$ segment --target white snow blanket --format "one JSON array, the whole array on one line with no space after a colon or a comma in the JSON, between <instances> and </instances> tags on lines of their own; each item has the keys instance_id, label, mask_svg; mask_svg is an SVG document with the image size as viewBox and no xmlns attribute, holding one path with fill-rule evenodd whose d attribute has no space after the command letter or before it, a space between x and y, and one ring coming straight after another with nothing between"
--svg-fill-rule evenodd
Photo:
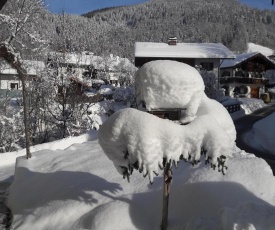
<instances>
[{"instance_id":1,"label":"white snow blanket","mask_svg":"<svg viewBox=\"0 0 275 230\"><path fill-rule=\"evenodd\" d=\"M50 230L54 229L67 230L80 230L84 229L97 230L136 230L141 229L160 230L163 181L162 175L155 177L154 185L148 185L148 180L144 179L140 173L134 173L131 177L131 182L122 179L115 169L98 144L98 140L77 144L79 138L75 137L60 141L58 150L51 150L52 145L43 146L47 149L33 153L33 157L28 160L24 157L19 157L16 164L15 177L9 192L8 204L13 214L12 229L21 230ZM174 171L169 204L168 229L173 230L185 229L192 230L214 230L218 229L227 230L237 229L248 230L254 229L273 230L275 225L275 180L271 170L265 161L238 149L234 149L233 157L227 160L228 169L226 175L223 175L216 170L211 170L202 163L195 166L182 162L178 166ZM1 165L0 178L3 171L3 165ZM12 153L10 159L15 159ZM0 164L2 163L0 153ZM68 145L72 145L65 149Z\"/></svg>"}]
</instances>

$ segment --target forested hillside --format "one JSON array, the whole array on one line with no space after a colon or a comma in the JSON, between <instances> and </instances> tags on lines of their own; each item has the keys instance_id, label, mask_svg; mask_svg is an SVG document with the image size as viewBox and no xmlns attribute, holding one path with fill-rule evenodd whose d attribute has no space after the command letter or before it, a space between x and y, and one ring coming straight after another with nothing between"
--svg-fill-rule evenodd
<instances>
[{"instance_id":1,"label":"forested hillside","mask_svg":"<svg viewBox=\"0 0 275 230\"><path fill-rule=\"evenodd\" d=\"M180 42L220 42L227 46L232 50L239 51L246 49L246 42L252 42L275 48L275 37L274 22L275 12L264 10L266 11L257 10L241 4L235 0L153 0L147 3L134 6L115 9L96 14L91 13L91 19L96 21L105 22L112 26L112 29L106 32L106 39L112 38L105 43L114 45L110 48L117 52L129 55L133 52L133 45L134 41L145 41L166 42L169 36L177 36Z\"/></svg>"},{"instance_id":2,"label":"forested hillside","mask_svg":"<svg viewBox=\"0 0 275 230\"><path fill-rule=\"evenodd\" d=\"M133 6L117 7L94 11L81 16L73 15L56 15L46 12L41 16L38 30L49 43L49 47L55 50L65 49L69 51L88 50L93 52L98 55L110 54L110 53L133 60L134 48L135 41L143 41L166 42L168 37L173 36L177 36L179 42L221 42L233 51L244 51L246 48L246 43L251 42L266 46L275 49L275 12L267 10L258 10L241 4L236 0L151 0L149 2Z\"/></svg>"}]
</instances>

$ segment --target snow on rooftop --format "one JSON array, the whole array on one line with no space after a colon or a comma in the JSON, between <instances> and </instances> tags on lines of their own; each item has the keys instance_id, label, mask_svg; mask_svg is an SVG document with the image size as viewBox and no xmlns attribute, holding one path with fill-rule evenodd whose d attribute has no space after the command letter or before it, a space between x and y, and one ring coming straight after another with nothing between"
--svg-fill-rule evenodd
<instances>
[{"instance_id":1,"label":"snow on rooftop","mask_svg":"<svg viewBox=\"0 0 275 230\"><path fill-rule=\"evenodd\" d=\"M273 55L274 54L274 50L270 49L271 48L266 47L256 44L252 43L248 43L247 46L247 53L255 52L259 52L264 55L267 56Z\"/></svg>"},{"instance_id":2,"label":"snow on rooftop","mask_svg":"<svg viewBox=\"0 0 275 230\"><path fill-rule=\"evenodd\" d=\"M30 60L23 60L23 64L26 68L28 76L29 75L37 75L42 71L44 70L45 66L44 62L40 61ZM13 68L7 63L5 61L1 60L0 63L0 74L6 74L13 75L17 75L17 71Z\"/></svg>"},{"instance_id":3,"label":"snow on rooftop","mask_svg":"<svg viewBox=\"0 0 275 230\"><path fill-rule=\"evenodd\" d=\"M81 66L87 66L92 65L97 69L104 69L108 68L108 70L116 70L120 68L130 68L135 69L134 65L126 58L120 58L119 56L115 56L111 53L110 55L105 57L94 55L95 54L91 52L73 53L56 53L54 52L49 54L49 57L59 57L60 59L59 61L67 64L71 64Z\"/></svg>"},{"instance_id":4,"label":"snow on rooftop","mask_svg":"<svg viewBox=\"0 0 275 230\"><path fill-rule=\"evenodd\" d=\"M174 58L221 58L219 59L235 58L235 55L227 48L223 45L219 43L178 43L175 45L169 45L166 43L141 42L140 42L136 42L135 47L135 57L167 57Z\"/></svg>"}]
</instances>

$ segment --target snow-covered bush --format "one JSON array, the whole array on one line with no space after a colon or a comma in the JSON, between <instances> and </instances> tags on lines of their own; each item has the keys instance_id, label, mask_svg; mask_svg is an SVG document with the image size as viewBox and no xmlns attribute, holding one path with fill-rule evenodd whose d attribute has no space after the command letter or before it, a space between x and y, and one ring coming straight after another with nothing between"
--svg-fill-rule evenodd
<instances>
[{"instance_id":1,"label":"snow-covered bush","mask_svg":"<svg viewBox=\"0 0 275 230\"><path fill-rule=\"evenodd\" d=\"M231 153L233 145L230 139L226 133L211 115L200 116L188 125L182 126L169 120L162 119L150 114L135 109L127 108L119 111L112 115L101 127L99 131L99 143L106 154L113 162L119 173L129 177L134 168L142 172L145 177L148 174L150 181L153 181L154 174L158 174L160 168L162 169L165 165L163 159L167 162L172 162L176 165L180 159L187 160L194 164L200 161L201 153L205 153L206 161L210 161L213 167L218 166L220 170L224 170L224 159Z\"/></svg>"},{"instance_id":2,"label":"snow-covered bush","mask_svg":"<svg viewBox=\"0 0 275 230\"><path fill-rule=\"evenodd\" d=\"M87 128L98 130L102 124L108 117L110 110L112 111L114 110L113 105L113 101L108 100L104 100L104 101L99 102L90 106L89 107L87 111L87 115L84 116L84 119L87 120Z\"/></svg>"},{"instance_id":3,"label":"snow-covered bush","mask_svg":"<svg viewBox=\"0 0 275 230\"><path fill-rule=\"evenodd\" d=\"M142 171L144 175L148 175L151 182L154 174L157 174L159 168L163 168L167 162L176 164L181 159L190 160L193 164L198 162L202 153L206 153L206 160L211 162L213 167L218 166L223 172L224 166L224 161L227 155L230 155L232 149L235 145L236 131L232 120L226 109L218 102L207 97L204 92L204 85L201 77L197 70L190 66L179 62L164 60L166 61L154 61L147 63L138 70L135 78L137 105L145 104L147 110L158 109L182 108L181 115L179 122L183 124L188 120L189 124L182 126L178 123L159 118L144 111L140 111L133 109L125 109L115 113L103 124L99 131L99 142L105 153L113 162L118 171L125 176L129 177L134 168Z\"/></svg>"},{"instance_id":4,"label":"snow-covered bush","mask_svg":"<svg viewBox=\"0 0 275 230\"><path fill-rule=\"evenodd\" d=\"M204 82L205 88L205 94L210 98L214 99L219 100L219 99L222 95L218 87L218 76L216 72L212 71L210 71L200 70L199 72Z\"/></svg>"},{"instance_id":5,"label":"snow-covered bush","mask_svg":"<svg viewBox=\"0 0 275 230\"><path fill-rule=\"evenodd\" d=\"M22 119L22 113L17 113L10 117L10 118L0 114L0 153L7 152L15 151L25 147L24 132L24 127Z\"/></svg>"},{"instance_id":6,"label":"snow-covered bush","mask_svg":"<svg viewBox=\"0 0 275 230\"><path fill-rule=\"evenodd\" d=\"M204 86L203 81L197 70L186 64L174 61L165 60L163 61L160 60L156 61L152 61L145 64L137 71L135 78L135 84L136 88L135 91L138 108L141 109L141 106L145 105L146 109L149 110L161 108L175 108L186 109L184 115L181 119L183 123L188 122L194 119L204 91Z\"/></svg>"},{"instance_id":7,"label":"snow-covered bush","mask_svg":"<svg viewBox=\"0 0 275 230\"><path fill-rule=\"evenodd\" d=\"M113 99L116 101L122 101L126 104L132 104L135 95L134 94L134 87L132 86L125 87L123 86L121 87L116 88L113 94Z\"/></svg>"}]
</instances>

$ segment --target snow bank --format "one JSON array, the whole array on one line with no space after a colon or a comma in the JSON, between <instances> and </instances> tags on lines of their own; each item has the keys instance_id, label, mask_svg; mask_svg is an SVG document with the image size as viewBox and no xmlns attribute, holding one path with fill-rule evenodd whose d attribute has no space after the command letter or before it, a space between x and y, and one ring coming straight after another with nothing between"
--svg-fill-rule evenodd
<instances>
[{"instance_id":1,"label":"snow bank","mask_svg":"<svg viewBox=\"0 0 275 230\"><path fill-rule=\"evenodd\" d=\"M274 143L275 137L274 127L275 126L271 125L275 123L275 113L272 113L272 114L265 118L255 123L253 126L254 141L259 144L262 148L273 154L275 154L275 141Z\"/></svg>"},{"instance_id":2,"label":"snow bank","mask_svg":"<svg viewBox=\"0 0 275 230\"><path fill-rule=\"evenodd\" d=\"M81 143L96 139L97 134L95 131L91 130L91 131L77 137L70 137L55 141L47 143L31 146L30 151L33 152L39 151L45 149L56 150L61 149L65 149L67 148L74 143ZM0 167L5 165L14 164L17 157L18 157L26 155L26 149L22 149L17 151L12 152L0 153Z\"/></svg>"},{"instance_id":3,"label":"snow bank","mask_svg":"<svg viewBox=\"0 0 275 230\"><path fill-rule=\"evenodd\" d=\"M235 99L240 105L241 109L238 111L230 114L233 120L236 120L246 115L253 113L253 112L266 106L267 106L262 99L250 98L235 98ZM223 102L224 106L226 102Z\"/></svg>"}]
</instances>

